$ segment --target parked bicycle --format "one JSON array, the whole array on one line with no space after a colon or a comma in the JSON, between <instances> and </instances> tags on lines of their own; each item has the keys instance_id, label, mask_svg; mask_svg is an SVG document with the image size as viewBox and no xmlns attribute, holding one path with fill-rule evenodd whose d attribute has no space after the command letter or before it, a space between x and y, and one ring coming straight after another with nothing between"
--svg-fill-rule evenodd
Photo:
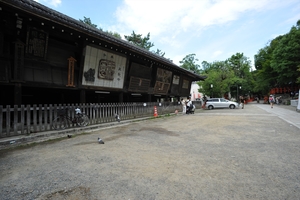
<instances>
[{"instance_id":1,"label":"parked bicycle","mask_svg":"<svg viewBox=\"0 0 300 200\"><path fill-rule=\"evenodd\" d=\"M52 124L52 128L57 130L61 129L65 129L66 127L70 127L70 125L74 126L75 125L83 127L88 125L90 120L89 121L89 117L86 114L82 113L80 109L78 108L75 109L75 113L74 117L69 116L68 113L68 108L61 110L58 112L58 117L53 120Z\"/></svg>"}]
</instances>

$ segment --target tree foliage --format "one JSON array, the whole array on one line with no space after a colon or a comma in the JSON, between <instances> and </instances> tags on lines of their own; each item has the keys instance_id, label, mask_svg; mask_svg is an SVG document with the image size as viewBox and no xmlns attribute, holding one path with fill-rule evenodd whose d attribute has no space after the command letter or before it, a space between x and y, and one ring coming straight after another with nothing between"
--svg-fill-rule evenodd
<instances>
[{"instance_id":1,"label":"tree foliage","mask_svg":"<svg viewBox=\"0 0 300 200\"><path fill-rule=\"evenodd\" d=\"M150 42L150 33L148 33L146 37L142 37L142 34L136 34L133 30L132 34L127 36L125 34L124 36L127 41L138 46L147 50L151 50L149 49L154 46L154 43ZM84 19L79 19L79 21L91 26L95 28L97 28L97 25L92 23L91 19L84 16ZM107 30L106 33L111 35L117 38L122 39L121 35L119 33L110 31ZM163 52L159 49L156 50L151 52L154 53L164 58L165 52ZM99 30L103 31L102 28L99 28Z\"/></svg>"},{"instance_id":2,"label":"tree foliage","mask_svg":"<svg viewBox=\"0 0 300 200\"><path fill-rule=\"evenodd\" d=\"M122 39L121 35L119 33L110 31L107 31L105 32L117 38Z\"/></svg>"},{"instance_id":3,"label":"tree foliage","mask_svg":"<svg viewBox=\"0 0 300 200\"><path fill-rule=\"evenodd\" d=\"M154 44L148 40L150 40L150 33L148 33L146 37L142 37L142 34L137 34L133 31L131 35L128 36L124 35L125 39L129 42L138 46L145 49L150 50L150 48L154 46Z\"/></svg>"},{"instance_id":4,"label":"tree foliage","mask_svg":"<svg viewBox=\"0 0 300 200\"><path fill-rule=\"evenodd\" d=\"M200 65L196 63L198 60L199 59L195 58L196 54L190 54L186 56L182 59L183 60L178 62L182 65L179 66L181 67L188 70L193 71L195 73L199 74L201 73L200 66Z\"/></svg>"},{"instance_id":5,"label":"tree foliage","mask_svg":"<svg viewBox=\"0 0 300 200\"><path fill-rule=\"evenodd\" d=\"M239 92L245 94L252 90L253 80L251 72L250 73L251 64L250 60L241 53L237 53L224 61L215 61L211 63L206 61L202 61L202 67L197 63L198 59L195 58L196 54L190 54L185 57L180 62L180 66L184 68L192 71L199 74L206 76L208 78L203 81L197 82L200 87L199 92L200 92L207 96L219 97L223 97L231 94L236 94L237 90L237 86L244 88ZM237 95L230 95L235 96Z\"/></svg>"},{"instance_id":6,"label":"tree foliage","mask_svg":"<svg viewBox=\"0 0 300 200\"><path fill-rule=\"evenodd\" d=\"M285 85L291 82L295 82L295 81L300 75L298 72L297 74L297 69L300 65L300 26L295 26L297 27L292 27L289 33L284 35L278 43L272 54L271 64L271 68L278 74L277 79L278 86L279 85Z\"/></svg>"},{"instance_id":7,"label":"tree foliage","mask_svg":"<svg viewBox=\"0 0 300 200\"><path fill-rule=\"evenodd\" d=\"M279 40L283 37L279 36L272 41L268 45L258 51L260 52L254 56L255 68L258 69L254 73L254 77L256 82L255 87L254 85L256 91L261 91L258 93L267 94L268 92L272 87L272 86L277 85L277 78L278 74L274 71L273 71L271 67L272 53L277 45Z\"/></svg>"},{"instance_id":8,"label":"tree foliage","mask_svg":"<svg viewBox=\"0 0 300 200\"><path fill-rule=\"evenodd\" d=\"M79 19L79 21L80 21L95 28L97 28L97 25L92 23L91 19L84 16L84 19L83 20ZM105 31L106 33L111 35L117 38L122 39L121 35L119 33L110 31ZM99 30L103 31L102 28L99 28Z\"/></svg>"},{"instance_id":9,"label":"tree foliage","mask_svg":"<svg viewBox=\"0 0 300 200\"><path fill-rule=\"evenodd\" d=\"M234 72L236 76L240 78L244 78L248 76L249 76L251 66L251 62L248 58L243 55L243 53L235 53L237 54L233 55L227 60L230 67Z\"/></svg>"},{"instance_id":10,"label":"tree foliage","mask_svg":"<svg viewBox=\"0 0 300 200\"><path fill-rule=\"evenodd\" d=\"M198 82L200 87L200 91L205 95L216 97L223 97L228 95L228 97L235 97L239 90L239 93L244 95L254 91L252 90L253 80L252 75L250 71L251 65L250 60L241 53L236 53L236 54L231 56L231 57L224 61L216 61L212 63L208 63L207 61L203 61L202 64L203 71L208 78L203 82ZM236 89L240 87L241 89Z\"/></svg>"},{"instance_id":11,"label":"tree foliage","mask_svg":"<svg viewBox=\"0 0 300 200\"><path fill-rule=\"evenodd\" d=\"M208 78L203 82L198 83L200 87L200 92L201 92L208 96L217 97L223 97L226 93L230 92L230 88L233 77L234 79L234 74L227 61L216 61L212 63L203 62L201 63L205 64L206 69L203 71L207 72L205 74Z\"/></svg>"},{"instance_id":12,"label":"tree foliage","mask_svg":"<svg viewBox=\"0 0 300 200\"><path fill-rule=\"evenodd\" d=\"M133 30L132 34L127 36L125 34L124 36L127 41L138 46L147 50L150 50L153 46L154 48L154 43L150 42L150 33L148 33L146 37L143 37L142 34L136 34ZM152 51L152 53L154 53L160 56L164 57L165 53L166 52L163 52L159 49L155 50L157 51Z\"/></svg>"},{"instance_id":13,"label":"tree foliage","mask_svg":"<svg viewBox=\"0 0 300 200\"><path fill-rule=\"evenodd\" d=\"M155 50L157 51L151 51L154 53L160 56L164 57L165 53L166 52L163 52L159 49Z\"/></svg>"},{"instance_id":14,"label":"tree foliage","mask_svg":"<svg viewBox=\"0 0 300 200\"><path fill-rule=\"evenodd\" d=\"M267 93L271 88L277 87L281 87L293 85L300 84L300 66L300 20L298 20L297 25L292 27L289 33L277 37L271 41L263 48L259 50L255 57L255 66L257 70L254 77L256 81L255 88L263 93Z\"/></svg>"},{"instance_id":15,"label":"tree foliage","mask_svg":"<svg viewBox=\"0 0 300 200\"><path fill-rule=\"evenodd\" d=\"M241 53L237 53L233 55L225 61L217 61L210 63L206 61L202 61L202 69L197 71L208 77L206 80L198 83L200 87L199 91L205 95L217 97L223 96L227 93L237 97L237 94L252 94L267 95L272 87L295 86L300 83L300 20L298 20L297 25L292 27L288 34L279 36L272 40L264 47L260 49L254 57L256 71L251 71L251 61ZM195 54L189 54L180 62L182 67L188 69L195 71L199 68L196 62Z\"/></svg>"},{"instance_id":16,"label":"tree foliage","mask_svg":"<svg viewBox=\"0 0 300 200\"><path fill-rule=\"evenodd\" d=\"M84 16L84 19L83 20L79 19L79 21L91 26L95 28L97 28L97 25L92 23L90 18L88 18ZM102 30L101 27L100 30Z\"/></svg>"}]
</instances>

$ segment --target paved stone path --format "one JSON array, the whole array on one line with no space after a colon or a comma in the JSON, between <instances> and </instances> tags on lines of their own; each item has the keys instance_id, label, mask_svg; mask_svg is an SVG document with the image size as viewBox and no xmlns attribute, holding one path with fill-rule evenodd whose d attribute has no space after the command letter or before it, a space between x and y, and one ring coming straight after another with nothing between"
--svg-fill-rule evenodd
<instances>
[{"instance_id":1,"label":"paved stone path","mask_svg":"<svg viewBox=\"0 0 300 200\"><path fill-rule=\"evenodd\" d=\"M274 105L272 109L269 104L252 104L266 111L275 115L289 123L299 128L300 130L300 112L298 112L296 111L296 107L281 105Z\"/></svg>"}]
</instances>

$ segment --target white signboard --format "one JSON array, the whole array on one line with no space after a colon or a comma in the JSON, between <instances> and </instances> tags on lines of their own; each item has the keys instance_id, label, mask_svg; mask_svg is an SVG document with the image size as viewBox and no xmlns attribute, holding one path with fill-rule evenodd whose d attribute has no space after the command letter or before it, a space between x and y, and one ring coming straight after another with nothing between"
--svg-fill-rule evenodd
<instances>
[{"instance_id":1,"label":"white signboard","mask_svg":"<svg viewBox=\"0 0 300 200\"><path fill-rule=\"evenodd\" d=\"M84 69L83 74L82 85L95 86L105 87L110 88L123 88L125 71L126 65L126 57L121 56L116 54L93 47L89 46L86 46L85 52Z\"/></svg>"}]
</instances>

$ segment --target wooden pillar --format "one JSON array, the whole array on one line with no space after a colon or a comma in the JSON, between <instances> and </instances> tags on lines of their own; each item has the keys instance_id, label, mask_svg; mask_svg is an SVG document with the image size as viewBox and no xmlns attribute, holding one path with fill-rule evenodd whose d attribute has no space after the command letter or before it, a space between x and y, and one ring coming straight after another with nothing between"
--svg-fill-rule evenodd
<instances>
[{"instance_id":1,"label":"wooden pillar","mask_svg":"<svg viewBox=\"0 0 300 200\"><path fill-rule=\"evenodd\" d=\"M23 78L24 72L23 74L24 62L24 43L17 39L16 43L15 41L14 44L14 62L13 67L12 82L14 82L15 83L14 88L14 105L21 105L22 101L22 86Z\"/></svg>"},{"instance_id":2,"label":"wooden pillar","mask_svg":"<svg viewBox=\"0 0 300 200\"><path fill-rule=\"evenodd\" d=\"M86 94L85 90L81 90L80 93L80 103L86 103Z\"/></svg>"},{"instance_id":3,"label":"wooden pillar","mask_svg":"<svg viewBox=\"0 0 300 200\"><path fill-rule=\"evenodd\" d=\"M14 54L14 58L13 75L13 81L21 81L23 80L23 76L24 60L24 43L23 43L19 40L18 40L14 43L15 45Z\"/></svg>"},{"instance_id":4,"label":"wooden pillar","mask_svg":"<svg viewBox=\"0 0 300 200\"><path fill-rule=\"evenodd\" d=\"M21 105L22 103L22 87L21 83L16 83L14 87L14 105Z\"/></svg>"},{"instance_id":5,"label":"wooden pillar","mask_svg":"<svg viewBox=\"0 0 300 200\"><path fill-rule=\"evenodd\" d=\"M167 94L164 98L164 102L170 102L170 96L168 95Z\"/></svg>"},{"instance_id":6,"label":"wooden pillar","mask_svg":"<svg viewBox=\"0 0 300 200\"><path fill-rule=\"evenodd\" d=\"M61 94L61 96L60 103L63 104L65 103L65 97L64 92L59 93Z\"/></svg>"},{"instance_id":7,"label":"wooden pillar","mask_svg":"<svg viewBox=\"0 0 300 200\"><path fill-rule=\"evenodd\" d=\"M119 103L125 102L124 101L124 96L123 98L124 94L125 93L121 92L119 94Z\"/></svg>"},{"instance_id":8,"label":"wooden pillar","mask_svg":"<svg viewBox=\"0 0 300 200\"><path fill-rule=\"evenodd\" d=\"M150 94L148 94L148 102L151 102L152 98L152 95Z\"/></svg>"}]
</instances>

